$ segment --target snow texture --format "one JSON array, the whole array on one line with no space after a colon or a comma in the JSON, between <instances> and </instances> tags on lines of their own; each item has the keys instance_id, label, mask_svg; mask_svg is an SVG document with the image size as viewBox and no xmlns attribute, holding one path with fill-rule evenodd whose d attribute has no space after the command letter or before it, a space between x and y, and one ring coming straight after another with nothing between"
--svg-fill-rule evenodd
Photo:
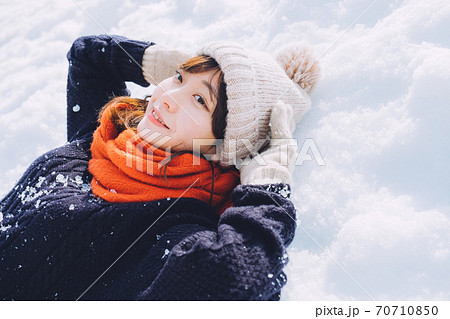
<instances>
[{"instance_id":1,"label":"snow texture","mask_svg":"<svg viewBox=\"0 0 450 319\"><path fill-rule=\"evenodd\" d=\"M289 249L288 282L282 294L284 300L446 300L450 297L450 203L449 126L450 112L450 2L446 0L344 0L340 1L318 0L291 1L193 0L139 1L125 0L50 0L34 1L19 0L0 2L0 91L2 102L0 106L0 197L8 192L30 163L39 155L65 142L65 88L68 64L64 55L78 36L107 33L123 35L135 39L148 40L194 53L205 42L216 40L233 40L258 49L273 52L292 41L308 44L318 58L322 72L318 85L312 93L313 108L297 127L295 134L300 147L305 140L314 141L325 163L313 156L295 169L292 197L299 213L297 235ZM131 85L133 96L142 97L150 91ZM23 200L35 195L30 188Z\"/></svg>"}]
</instances>

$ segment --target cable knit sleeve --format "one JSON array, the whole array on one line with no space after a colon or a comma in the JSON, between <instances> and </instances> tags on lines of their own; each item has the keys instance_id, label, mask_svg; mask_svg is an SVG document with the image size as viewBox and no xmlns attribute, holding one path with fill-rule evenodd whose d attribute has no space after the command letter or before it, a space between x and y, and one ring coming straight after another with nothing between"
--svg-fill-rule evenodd
<instances>
[{"instance_id":1,"label":"cable knit sleeve","mask_svg":"<svg viewBox=\"0 0 450 319\"><path fill-rule=\"evenodd\" d=\"M114 96L122 96L129 95L125 82L130 81L145 87L149 85L142 75L142 57L146 48L154 43L130 40L120 36L99 35L101 36L93 36L81 37L74 41L67 55L69 66L67 86L67 133L68 141L72 141L94 131L97 125L97 119L98 113L102 106Z\"/></svg>"},{"instance_id":2,"label":"cable knit sleeve","mask_svg":"<svg viewBox=\"0 0 450 319\"><path fill-rule=\"evenodd\" d=\"M295 219L295 208L288 198L289 188L284 184L260 186L238 186L233 193L233 207L227 209L220 218L217 230L207 230L199 231L189 236L173 247L164 266L150 287L141 294L140 298L146 300L266 300L279 299L279 294L286 281L286 276L282 270L287 261L286 247L293 239L296 224Z\"/></svg>"}]
</instances>

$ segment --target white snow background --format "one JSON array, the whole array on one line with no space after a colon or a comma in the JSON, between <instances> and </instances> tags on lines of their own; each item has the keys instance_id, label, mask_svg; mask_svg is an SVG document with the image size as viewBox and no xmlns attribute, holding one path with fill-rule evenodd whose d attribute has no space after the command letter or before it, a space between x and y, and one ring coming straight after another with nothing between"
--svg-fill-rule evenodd
<instances>
[{"instance_id":1,"label":"white snow background","mask_svg":"<svg viewBox=\"0 0 450 319\"><path fill-rule=\"evenodd\" d=\"M251 1L237 0L197 1L70 0L0 1L0 181L0 197L6 195L27 167L37 156L65 142L66 80L68 63L65 56L73 41L79 36L106 33L123 35L134 39L149 40L171 47L193 52L207 41L231 40L271 53L291 41L309 44L321 64L321 79L312 94L313 108L298 125L295 135L300 145L307 139L313 139L327 165L319 166L313 157L295 170L293 190L299 225L295 239L289 250L290 261L287 267L288 283L281 295L285 300L450 300L450 144L448 140L450 128L450 2L446 0L355 0ZM146 91L136 86L130 86L134 96L143 96Z\"/></svg>"}]
</instances>

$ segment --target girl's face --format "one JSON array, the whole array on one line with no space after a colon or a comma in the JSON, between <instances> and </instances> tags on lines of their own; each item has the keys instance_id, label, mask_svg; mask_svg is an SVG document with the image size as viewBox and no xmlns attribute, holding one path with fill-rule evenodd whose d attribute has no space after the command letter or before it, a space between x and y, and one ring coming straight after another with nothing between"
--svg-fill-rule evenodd
<instances>
[{"instance_id":1,"label":"girl's face","mask_svg":"<svg viewBox=\"0 0 450 319\"><path fill-rule=\"evenodd\" d=\"M151 144L157 147L172 151L190 150L194 150L194 145L193 141L196 139L215 139L212 129L212 115L215 109L217 103L216 99L218 87L217 80L212 71L196 74L192 74L182 70L176 73L176 75L161 82L155 89L147 107L145 116L138 125L137 132L142 139ZM202 146L199 150L203 153L208 153L210 148L201 141Z\"/></svg>"}]
</instances>

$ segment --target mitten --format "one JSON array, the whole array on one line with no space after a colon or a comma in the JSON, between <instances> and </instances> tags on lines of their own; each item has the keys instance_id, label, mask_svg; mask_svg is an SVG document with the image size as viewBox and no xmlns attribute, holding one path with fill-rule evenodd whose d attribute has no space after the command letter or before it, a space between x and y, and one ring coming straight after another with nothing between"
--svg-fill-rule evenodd
<instances>
[{"instance_id":1,"label":"mitten","mask_svg":"<svg viewBox=\"0 0 450 319\"><path fill-rule=\"evenodd\" d=\"M241 181L242 184L254 184L258 185L280 183L292 184L292 175L295 163L295 156L297 148L297 142L291 137L295 128L295 123L293 117L293 108L289 105L279 100L271 111L270 126L271 137L269 147L264 151L259 153L250 160L244 161L240 167Z\"/></svg>"},{"instance_id":2,"label":"mitten","mask_svg":"<svg viewBox=\"0 0 450 319\"><path fill-rule=\"evenodd\" d=\"M146 81L154 85L158 85L162 81L174 75L178 67L192 57L190 54L180 51L167 48L158 44L147 47L144 53L142 63L143 74Z\"/></svg>"}]
</instances>

